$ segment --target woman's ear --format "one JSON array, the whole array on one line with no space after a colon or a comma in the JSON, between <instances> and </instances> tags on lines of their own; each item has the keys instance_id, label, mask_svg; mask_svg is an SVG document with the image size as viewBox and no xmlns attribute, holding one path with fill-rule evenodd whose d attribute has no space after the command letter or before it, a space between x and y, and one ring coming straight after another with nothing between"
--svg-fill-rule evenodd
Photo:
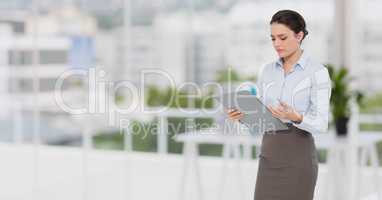
<instances>
[{"instance_id":1,"label":"woman's ear","mask_svg":"<svg viewBox=\"0 0 382 200\"><path fill-rule=\"evenodd\" d=\"M298 41L301 43L302 39L303 39L304 33L301 31L295 35Z\"/></svg>"}]
</instances>

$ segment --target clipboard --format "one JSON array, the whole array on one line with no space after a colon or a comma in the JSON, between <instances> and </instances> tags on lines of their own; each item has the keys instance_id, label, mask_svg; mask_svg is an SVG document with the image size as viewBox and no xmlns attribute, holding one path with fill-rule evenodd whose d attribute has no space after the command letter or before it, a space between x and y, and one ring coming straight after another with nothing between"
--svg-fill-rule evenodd
<instances>
[{"instance_id":1,"label":"clipboard","mask_svg":"<svg viewBox=\"0 0 382 200\"><path fill-rule=\"evenodd\" d=\"M240 91L238 92L224 93L220 96L216 96L213 98L222 104L222 106L228 109L237 109L241 111L245 116L239 121L249 128L251 132L256 132L260 133L269 132L273 132L283 130L287 130L290 128L279 119L274 117L267 107L267 106L262 103L255 95L251 95L249 91Z\"/></svg>"}]
</instances>

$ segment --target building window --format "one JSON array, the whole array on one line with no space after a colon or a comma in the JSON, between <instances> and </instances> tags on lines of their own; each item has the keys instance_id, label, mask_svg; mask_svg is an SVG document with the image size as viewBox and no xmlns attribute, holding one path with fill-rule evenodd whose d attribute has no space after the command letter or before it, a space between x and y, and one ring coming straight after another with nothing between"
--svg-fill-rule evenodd
<instances>
[{"instance_id":1,"label":"building window","mask_svg":"<svg viewBox=\"0 0 382 200\"><path fill-rule=\"evenodd\" d=\"M44 64L42 65L51 64L67 64L68 62L68 52L65 50L41 50L39 53L39 64ZM9 64L12 65L31 65L33 64L32 59L33 61L33 51L27 50L10 50L8 54L9 60Z\"/></svg>"},{"instance_id":2,"label":"building window","mask_svg":"<svg viewBox=\"0 0 382 200\"><path fill-rule=\"evenodd\" d=\"M25 23L21 21L4 20L0 20L0 23L5 24L9 24L12 28L13 33L20 34L24 34L25 32Z\"/></svg>"},{"instance_id":3,"label":"building window","mask_svg":"<svg viewBox=\"0 0 382 200\"><path fill-rule=\"evenodd\" d=\"M64 50L41 50L40 53L40 64L67 64L68 62L68 52Z\"/></svg>"}]
</instances>

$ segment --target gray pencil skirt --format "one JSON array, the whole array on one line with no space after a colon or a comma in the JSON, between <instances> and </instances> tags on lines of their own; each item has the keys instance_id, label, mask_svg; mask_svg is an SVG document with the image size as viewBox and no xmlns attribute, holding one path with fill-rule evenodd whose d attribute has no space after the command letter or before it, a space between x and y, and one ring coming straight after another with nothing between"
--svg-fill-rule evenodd
<instances>
[{"instance_id":1,"label":"gray pencil skirt","mask_svg":"<svg viewBox=\"0 0 382 200\"><path fill-rule=\"evenodd\" d=\"M312 135L308 132L292 126L288 130L280 131L273 133L265 133L262 142L258 171L255 190L254 200L312 200L316 183L318 170L318 164L317 153Z\"/></svg>"}]
</instances>

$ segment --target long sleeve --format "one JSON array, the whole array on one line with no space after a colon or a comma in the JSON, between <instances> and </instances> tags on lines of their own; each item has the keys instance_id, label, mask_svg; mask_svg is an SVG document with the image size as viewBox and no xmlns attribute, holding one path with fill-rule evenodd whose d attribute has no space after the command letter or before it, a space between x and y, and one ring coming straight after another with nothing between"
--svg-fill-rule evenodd
<instances>
[{"instance_id":1,"label":"long sleeve","mask_svg":"<svg viewBox=\"0 0 382 200\"><path fill-rule=\"evenodd\" d=\"M329 74L327 68L323 67L314 73L312 77L312 82L311 93L309 101L310 101L310 105L305 113L303 113L303 119L301 123L294 125L297 127L312 133L323 133L328 131L328 127L330 108L331 84Z\"/></svg>"}]
</instances>

